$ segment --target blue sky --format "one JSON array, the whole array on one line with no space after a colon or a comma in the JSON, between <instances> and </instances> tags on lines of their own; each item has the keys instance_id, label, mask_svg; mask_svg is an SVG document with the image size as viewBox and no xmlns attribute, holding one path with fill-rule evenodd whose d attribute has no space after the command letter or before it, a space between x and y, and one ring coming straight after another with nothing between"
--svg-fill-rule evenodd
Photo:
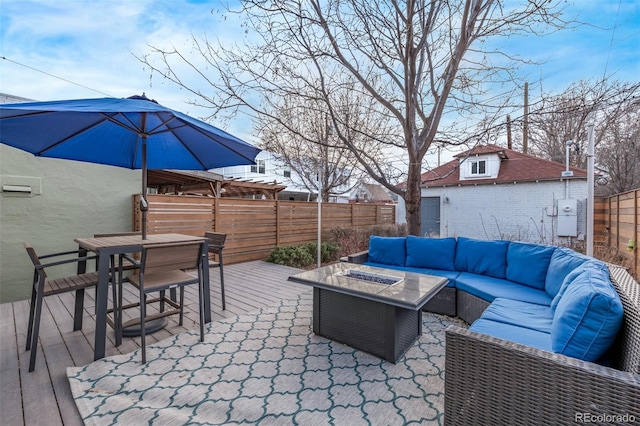
<instances>
[{"instance_id":1,"label":"blue sky","mask_svg":"<svg viewBox=\"0 0 640 426\"><path fill-rule=\"evenodd\" d=\"M148 45L163 47L173 46L184 52L190 51L191 35L234 40L242 34L237 21L232 18L222 21L210 14L212 8L219 8L218 2L187 0L0 0L0 56L7 58L0 60L0 92L40 100L101 97L105 96L126 97L143 92L165 105L198 117L199 112L185 102L189 97L185 91L150 74L135 57L149 52ZM605 73L625 81L640 81L640 0L577 0L567 8L567 16L590 24L542 38L522 37L504 42L504 49L545 63L520 70L530 85L532 98L542 89L546 92L561 92L573 81L601 79ZM250 142L255 142L251 134L251 123L239 120L222 127ZM74 85L34 70L29 67L55 75L83 86Z\"/></svg>"}]
</instances>

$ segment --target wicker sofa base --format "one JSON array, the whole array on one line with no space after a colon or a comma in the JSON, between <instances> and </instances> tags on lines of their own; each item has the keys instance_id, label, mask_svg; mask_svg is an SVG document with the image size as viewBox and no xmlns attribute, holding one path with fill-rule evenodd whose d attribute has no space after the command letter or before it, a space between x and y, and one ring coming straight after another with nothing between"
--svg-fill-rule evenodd
<instances>
[{"instance_id":1,"label":"wicker sofa base","mask_svg":"<svg viewBox=\"0 0 640 426\"><path fill-rule=\"evenodd\" d=\"M480 317L484 311L490 304L490 302L466 292L465 291L457 290L457 316L461 319L470 324Z\"/></svg>"},{"instance_id":2,"label":"wicker sofa base","mask_svg":"<svg viewBox=\"0 0 640 426\"><path fill-rule=\"evenodd\" d=\"M313 318L313 333L343 343L391 362L396 363L419 337L422 332L421 310L411 310L332 291L314 287Z\"/></svg>"},{"instance_id":3,"label":"wicker sofa base","mask_svg":"<svg viewBox=\"0 0 640 426\"><path fill-rule=\"evenodd\" d=\"M436 295L425 304L423 310L427 312L455 317L457 315L456 304L456 289L452 287L445 287L436 294Z\"/></svg>"},{"instance_id":4,"label":"wicker sofa base","mask_svg":"<svg viewBox=\"0 0 640 426\"><path fill-rule=\"evenodd\" d=\"M445 425L568 425L583 423L608 424L631 424L640 420L640 376L492 337L455 326L446 329L445 388Z\"/></svg>"}]
</instances>

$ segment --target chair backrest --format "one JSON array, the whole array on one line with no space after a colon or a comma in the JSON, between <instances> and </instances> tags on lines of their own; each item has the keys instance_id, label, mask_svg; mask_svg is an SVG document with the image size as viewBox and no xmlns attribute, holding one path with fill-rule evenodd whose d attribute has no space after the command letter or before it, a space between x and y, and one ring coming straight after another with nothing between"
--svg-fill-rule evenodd
<instances>
[{"instance_id":1,"label":"chair backrest","mask_svg":"<svg viewBox=\"0 0 640 426\"><path fill-rule=\"evenodd\" d=\"M209 247L208 252L216 254L220 254L224 246L226 239L226 233L210 232L205 232L205 236L209 241Z\"/></svg>"},{"instance_id":2,"label":"chair backrest","mask_svg":"<svg viewBox=\"0 0 640 426\"><path fill-rule=\"evenodd\" d=\"M28 242L24 242L23 245L27 252L32 262L35 267L39 266L43 265L42 264L39 258L34 249ZM42 273L46 278L46 273L44 269L40 269L40 273Z\"/></svg>"},{"instance_id":3,"label":"chair backrest","mask_svg":"<svg viewBox=\"0 0 640 426\"><path fill-rule=\"evenodd\" d=\"M212 246L217 246L224 247L224 246L226 239L226 233L210 232L205 232L205 236L209 241L209 245Z\"/></svg>"},{"instance_id":4,"label":"chair backrest","mask_svg":"<svg viewBox=\"0 0 640 426\"><path fill-rule=\"evenodd\" d=\"M191 269L195 269L199 267L201 260L204 243L201 241L193 241L189 242L172 243L143 246L141 261L141 272L146 273L154 273L174 270Z\"/></svg>"},{"instance_id":5,"label":"chair backrest","mask_svg":"<svg viewBox=\"0 0 640 426\"><path fill-rule=\"evenodd\" d=\"M141 235L141 232L137 232L133 231L134 232L128 232L110 233L106 233L94 234L94 238L112 237L121 236L126 236Z\"/></svg>"}]
</instances>

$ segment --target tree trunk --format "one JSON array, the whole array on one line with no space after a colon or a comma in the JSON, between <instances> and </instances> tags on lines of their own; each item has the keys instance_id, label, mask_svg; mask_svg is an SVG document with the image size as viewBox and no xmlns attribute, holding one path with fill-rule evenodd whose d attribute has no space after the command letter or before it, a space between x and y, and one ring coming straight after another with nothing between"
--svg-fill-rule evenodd
<instances>
[{"instance_id":1,"label":"tree trunk","mask_svg":"<svg viewBox=\"0 0 640 426\"><path fill-rule=\"evenodd\" d=\"M420 187L421 183L421 172L420 164L411 163L409 166L406 192L404 197L406 209L406 217L408 229L409 235L421 236L421 218L420 213L421 195L421 191Z\"/></svg>"}]
</instances>

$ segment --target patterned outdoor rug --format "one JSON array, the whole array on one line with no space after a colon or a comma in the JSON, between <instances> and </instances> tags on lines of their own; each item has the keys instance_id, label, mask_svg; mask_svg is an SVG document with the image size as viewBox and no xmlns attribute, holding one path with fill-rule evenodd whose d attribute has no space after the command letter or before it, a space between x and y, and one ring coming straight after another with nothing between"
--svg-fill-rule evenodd
<instances>
[{"instance_id":1,"label":"patterned outdoor rug","mask_svg":"<svg viewBox=\"0 0 640 426\"><path fill-rule=\"evenodd\" d=\"M147 347L147 365L141 365L139 352L105 358L83 367L67 368L67 374L77 407L86 424L93 425L150 423L172 425L191 424L362 425L442 424L444 408L444 382L445 328L459 320L430 314L423 314L423 336L396 365L336 342L314 335L311 330L312 308L312 293L305 293L297 300L285 301L279 306L211 323L207 330L204 343L199 343L199 331L182 333Z\"/></svg>"}]
</instances>

